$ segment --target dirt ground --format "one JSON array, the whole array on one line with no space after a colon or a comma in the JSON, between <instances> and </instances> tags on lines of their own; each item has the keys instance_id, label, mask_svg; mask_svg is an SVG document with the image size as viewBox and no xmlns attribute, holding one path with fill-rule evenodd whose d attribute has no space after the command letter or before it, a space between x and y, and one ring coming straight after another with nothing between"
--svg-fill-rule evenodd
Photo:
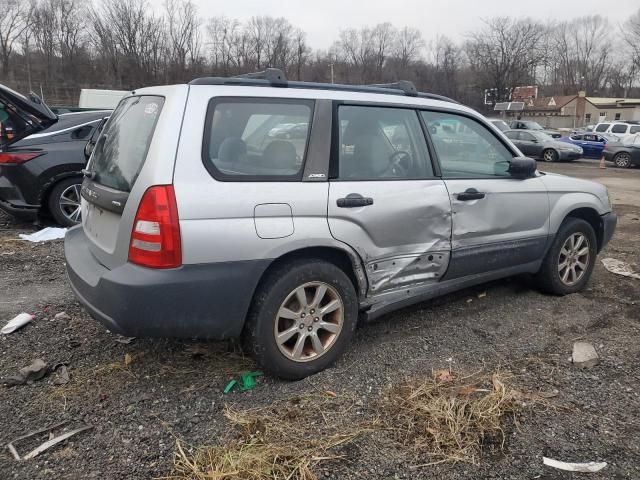
<instances>
[{"instance_id":1,"label":"dirt ground","mask_svg":"<svg viewBox=\"0 0 640 480\"><path fill-rule=\"evenodd\" d=\"M371 479L437 478L442 479L563 479L568 478L613 479L640 479L640 281L608 273L598 261L587 291L562 298L540 294L522 277L494 282L405 309L358 329L352 347L334 367L298 383L260 377L256 389L223 395L222 390L231 378L255 366L229 343L135 339L129 344L102 328L78 305L66 283L62 241L32 244L17 239L18 233L35 231L34 227L0 215L0 324L25 310L38 316L35 321L18 332L0 337L0 378L12 375L38 357L50 365L67 363L71 380L65 385L54 385L55 374L23 386L0 387L0 479L130 479L163 477L170 473L177 438L187 447L216 444L229 428L222 411L226 405L239 409L266 406L273 402L328 391L353 400L352 418L374 419L383 388L409 375L430 376L433 369L448 368L461 372L502 370L510 373L513 385L526 392L559 392L544 405L526 409L517 425L508 426L503 451L485 455L478 466L463 462L411 469L413 465L428 462L430 458L410 457L392 440L364 434L337 452L343 457L320 463L314 470L318 478ZM597 162L584 160L568 164L542 165L542 169L597 180L609 186L619 221L613 241L599 256L624 260L640 272L640 170L598 169ZM67 420L69 429L86 424L94 427L28 461L16 462L4 445L20 435ZM574 340L591 341L600 355L600 364L591 369L578 369L568 361ZM604 461L609 465L599 473L571 474L543 466L542 456L573 462ZM47 439L46 435L16 443L17 450L23 454ZM311 407L304 418L315 424L319 414ZM53 318L64 311L69 318Z\"/></svg>"}]
</instances>

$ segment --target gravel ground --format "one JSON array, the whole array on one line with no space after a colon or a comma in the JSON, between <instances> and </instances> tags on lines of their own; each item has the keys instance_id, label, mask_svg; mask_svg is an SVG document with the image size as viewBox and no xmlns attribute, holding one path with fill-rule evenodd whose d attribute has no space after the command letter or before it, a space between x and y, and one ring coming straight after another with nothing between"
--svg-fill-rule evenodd
<instances>
[{"instance_id":1,"label":"gravel ground","mask_svg":"<svg viewBox=\"0 0 640 480\"><path fill-rule=\"evenodd\" d=\"M539 294L522 277L494 282L405 309L358 329L352 346L335 367L297 383L261 377L257 389L223 396L222 389L235 374L254 366L228 343L137 339L127 344L98 325L75 301L65 279L62 241L34 245L17 239L17 233L35 231L34 227L0 215L0 323L23 311L34 313L38 319L15 334L0 337L0 377L9 377L38 357L51 365L67 362L72 380L64 386L53 385L54 374L28 385L0 388L0 478L137 479L169 475L176 438L188 445L214 445L228 427L222 412L225 404L240 408L264 406L299 395L329 390L355 399L354 416L366 419L376 415L375 406L384 387L409 375L430 375L433 369L450 367L459 372L506 370L518 388L530 392L559 391L548 406L529 409L517 428L509 428L503 453L487 455L478 467L467 463L445 464L413 470L409 467L421 459L409 458L392 442L366 435L344 449L345 459L323 463L316 470L320 478L372 479L419 478L555 479L579 477L542 466L542 455L566 461L606 461L609 465L600 473L587 475L591 479L640 478L640 342L640 281L611 274L598 262L587 291L561 298ZM597 180L609 185L619 219L618 231L602 255L624 260L640 272L640 170L597 169L597 163L585 160L568 164L544 165L544 169ZM86 424L94 427L28 461L16 462L3 445L20 435L68 419L70 428ZM592 369L580 370L568 362L574 340L591 341L600 355L601 363ZM47 437L16 443L19 452L28 452ZM66 312L68 318L53 318L59 312ZM309 412L310 422L318 412Z\"/></svg>"}]
</instances>

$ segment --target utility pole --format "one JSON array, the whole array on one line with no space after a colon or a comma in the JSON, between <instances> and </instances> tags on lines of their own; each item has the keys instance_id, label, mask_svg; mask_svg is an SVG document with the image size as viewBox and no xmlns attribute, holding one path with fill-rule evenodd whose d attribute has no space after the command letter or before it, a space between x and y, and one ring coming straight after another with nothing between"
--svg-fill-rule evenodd
<instances>
[{"instance_id":1,"label":"utility pole","mask_svg":"<svg viewBox=\"0 0 640 480\"><path fill-rule=\"evenodd\" d=\"M334 64L333 62L329 64L330 70L331 82L333 85L334 81Z\"/></svg>"}]
</instances>

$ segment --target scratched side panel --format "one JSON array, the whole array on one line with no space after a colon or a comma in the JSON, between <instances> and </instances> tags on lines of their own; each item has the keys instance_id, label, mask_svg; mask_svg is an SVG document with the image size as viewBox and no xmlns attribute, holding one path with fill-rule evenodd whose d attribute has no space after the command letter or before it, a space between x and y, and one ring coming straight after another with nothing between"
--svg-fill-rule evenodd
<instances>
[{"instance_id":1,"label":"scratched side panel","mask_svg":"<svg viewBox=\"0 0 640 480\"><path fill-rule=\"evenodd\" d=\"M365 268L372 293L418 283L437 282L446 269L449 257L451 229L450 200L442 180L419 180L389 181L331 182L329 192L328 217L329 226L333 237L346 243L359 253L365 264ZM352 193L356 193L373 199L373 205L354 208L339 208L336 201Z\"/></svg>"}]
</instances>

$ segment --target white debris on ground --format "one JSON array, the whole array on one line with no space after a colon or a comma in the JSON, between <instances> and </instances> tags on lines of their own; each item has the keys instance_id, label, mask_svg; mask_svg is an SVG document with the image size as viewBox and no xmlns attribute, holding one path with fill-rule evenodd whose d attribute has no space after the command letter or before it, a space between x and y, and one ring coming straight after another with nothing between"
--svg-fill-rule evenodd
<instances>
[{"instance_id":1,"label":"white debris on ground","mask_svg":"<svg viewBox=\"0 0 640 480\"><path fill-rule=\"evenodd\" d=\"M589 343L585 342L575 342L573 346L572 361L575 365L581 368L591 368L599 363L599 358L597 353L593 345Z\"/></svg>"},{"instance_id":2,"label":"white debris on ground","mask_svg":"<svg viewBox=\"0 0 640 480\"><path fill-rule=\"evenodd\" d=\"M631 278L640 279L640 273L634 272L632 268L627 264L619 260L612 258L605 258L601 260L603 264L608 271L619 275L626 276Z\"/></svg>"},{"instance_id":3,"label":"white debris on ground","mask_svg":"<svg viewBox=\"0 0 640 480\"><path fill-rule=\"evenodd\" d=\"M9 334L21 328L28 323L35 319L35 316L31 314L22 312L18 315L8 322L0 331L1 334Z\"/></svg>"},{"instance_id":4,"label":"white debris on ground","mask_svg":"<svg viewBox=\"0 0 640 480\"><path fill-rule=\"evenodd\" d=\"M598 462L576 463L572 463L560 461L545 457L543 457L543 461L544 465L567 471L589 473L593 473L597 472L601 470L607 466L607 462Z\"/></svg>"},{"instance_id":5,"label":"white debris on ground","mask_svg":"<svg viewBox=\"0 0 640 480\"><path fill-rule=\"evenodd\" d=\"M64 238L66 234L67 230L66 228L50 227L45 228L32 234L19 234L19 238L32 242L41 242L55 240Z\"/></svg>"}]
</instances>

